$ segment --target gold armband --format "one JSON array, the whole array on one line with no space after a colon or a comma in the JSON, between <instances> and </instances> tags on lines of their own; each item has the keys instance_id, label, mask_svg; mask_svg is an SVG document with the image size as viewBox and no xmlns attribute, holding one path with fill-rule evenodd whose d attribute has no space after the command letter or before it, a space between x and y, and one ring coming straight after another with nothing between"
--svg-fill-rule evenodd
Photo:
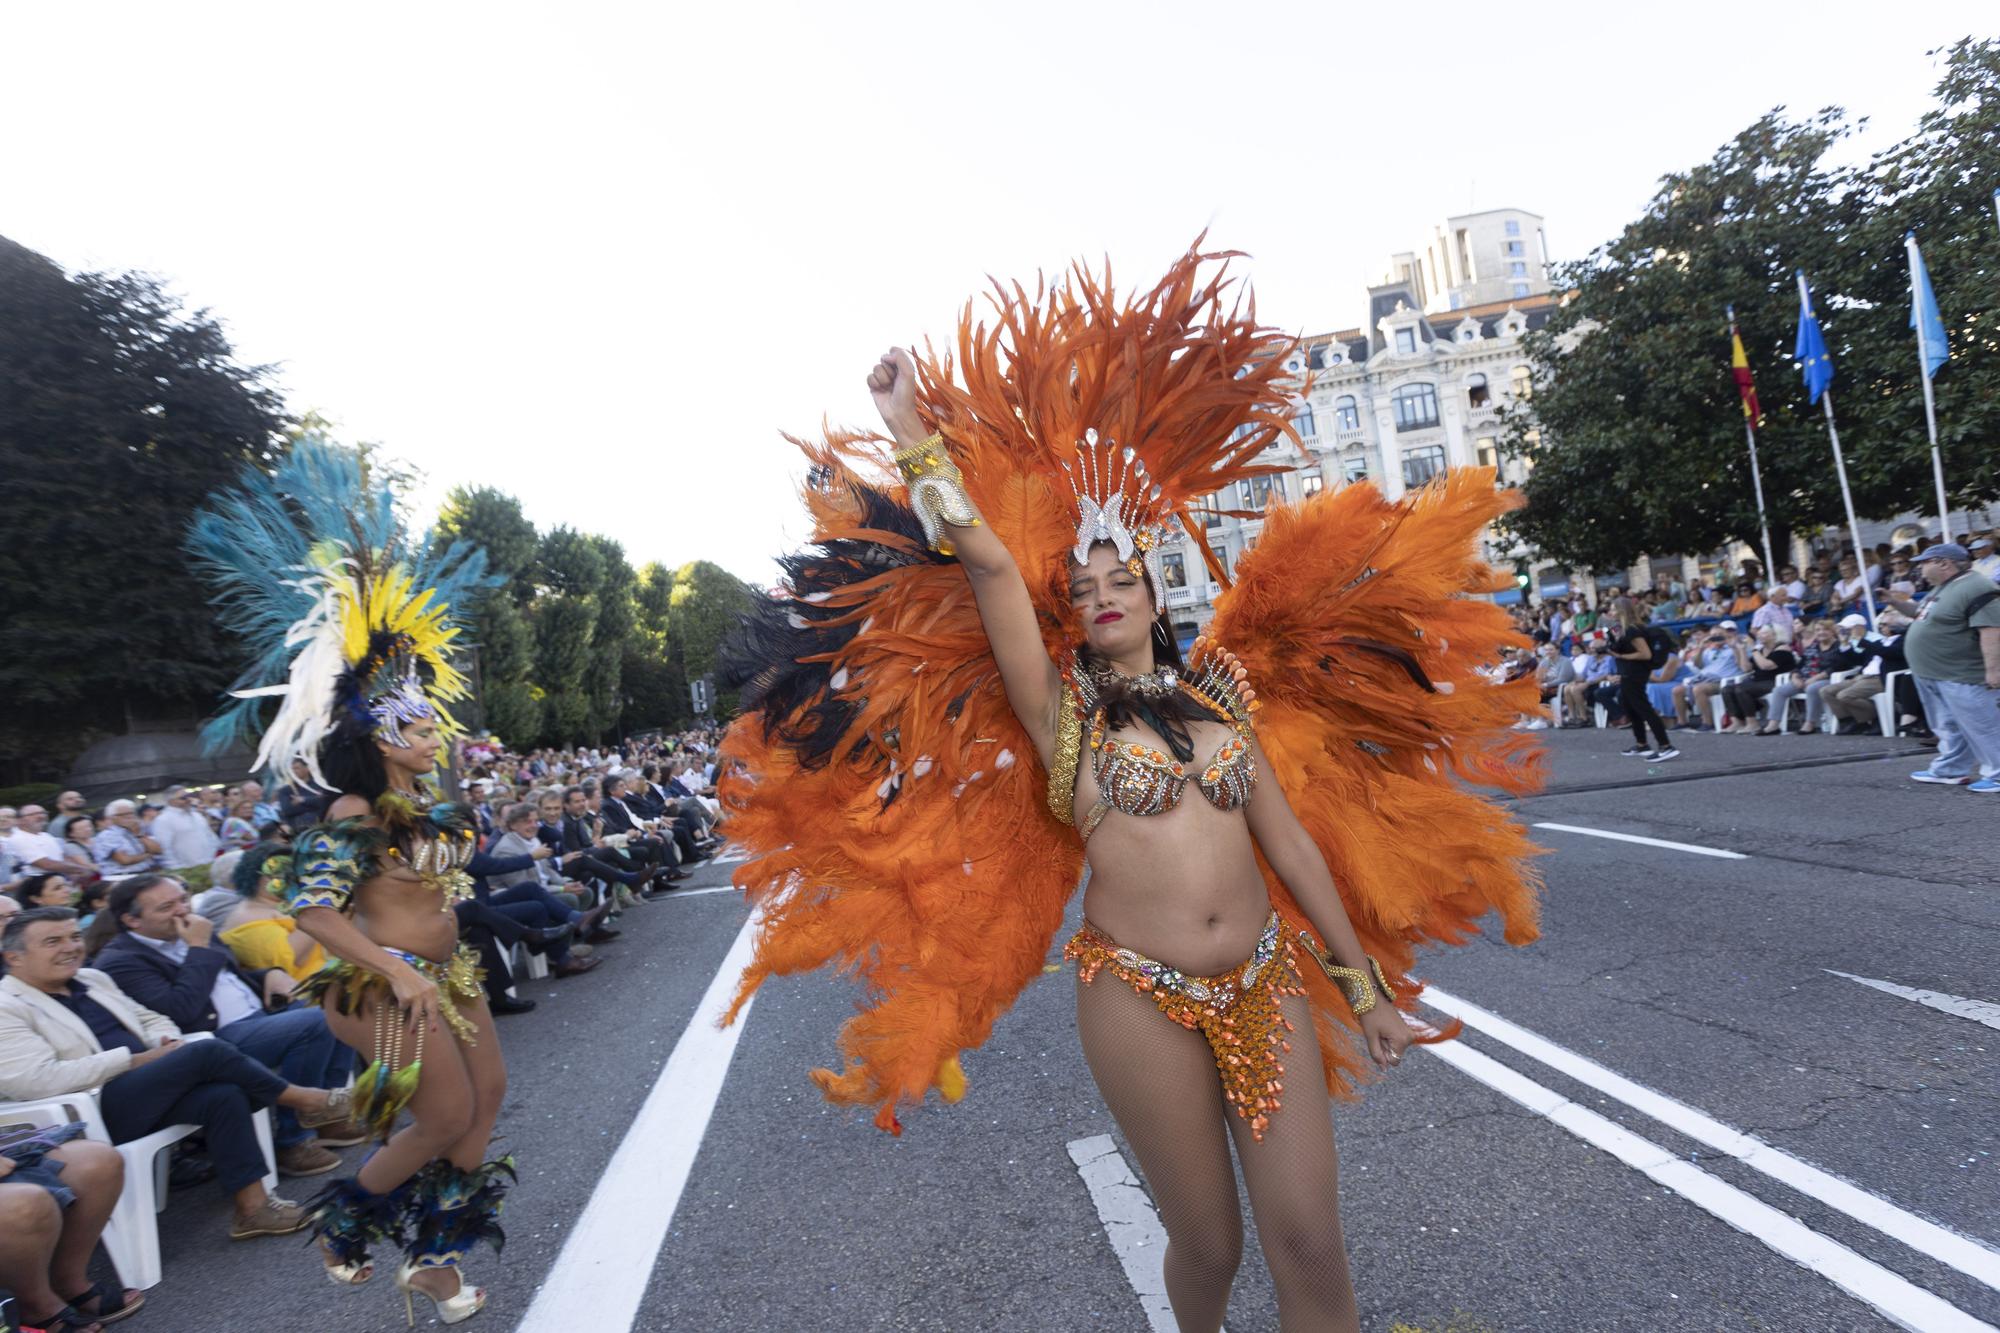
<instances>
[{"instance_id":1,"label":"gold armband","mask_svg":"<svg viewBox=\"0 0 2000 1333\"><path fill-rule=\"evenodd\" d=\"M1357 1019L1371 1010L1377 1004L1376 987L1392 1003L1395 998L1395 994L1378 962L1371 956L1366 956L1367 970L1337 965L1327 954L1309 944L1307 950L1332 982L1341 990Z\"/></svg>"},{"instance_id":2,"label":"gold armband","mask_svg":"<svg viewBox=\"0 0 2000 1333\"><path fill-rule=\"evenodd\" d=\"M941 433L934 433L921 444L895 453L894 462L908 487L911 505L915 509L930 548L946 556L956 552L945 526L976 527L982 522L966 491L962 475L946 450Z\"/></svg>"}]
</instances>

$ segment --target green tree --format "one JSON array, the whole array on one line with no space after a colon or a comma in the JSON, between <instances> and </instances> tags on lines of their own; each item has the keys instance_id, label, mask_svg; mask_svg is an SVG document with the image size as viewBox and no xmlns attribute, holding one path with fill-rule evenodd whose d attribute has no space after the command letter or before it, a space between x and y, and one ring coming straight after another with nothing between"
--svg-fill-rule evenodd
<instances>
[{"instance_id":1,"label":"green tree","mask_svg":"<svg viewBox=\"0 0 2000 1333\"><path fill-rule=\"evenodd\" d=\"M1848 131L1837 109L1797 123L1773 111L1693 170L1668 176L1642 216L1587 260L1562 271L1566 300L1548 327L1527 339L1538 388L1531 411L1512 414L1507 447L1534 464L1524 488L1528 504L1508 525L1555 559L1602 568L1626 563L1642 552L1708 551L1733 538L1757 545L1756 509L1723 328L1723 308L1735 304L1766 418L1757 436L1774 539L1781 547L1790 528L1845 525L1822 409L1806 401L1792 352L1798 312L1795 270L1806 270L1837 373L1833 390L1857 511L1873 518L1935 506L1903 240L1908 229L1919 235L1954 353L1935 381L1942 451L1955 510L2000 501L2000 332L2000 235L1996 235L1991 192L2000 175L2000 41L1966 39L1950 48L1934 105L1911 136L1858 170L1825 166L1824 153Z\"/></svg>"},{"instance_id":2,"label":"green tree","mask_svg":"<svg viewBox=\"0 0 2000 1333\"><path fill-rule=\"evenodd\" d=\"M627 647L624 670L626 711L620 726L626 734L650 727L677 727L692 719L692 707L678 645L670 633L671 605L675 580L673 572L657 562L649 562L638 574L634 598L635 632Z\"/></svg>"},{"instance_id":3,"label":"green tree","mask_svg":"<svg viewBox=\"0 0 2000 1333\"><path fill-rule=\"evenodd\" d=\"M1511 412L1507 448L1533 464L1523 488L1527 504L1507 525L1559 561L1604 568L1628 563L1644 552L1704 551L1736 538L1757 546L1758 523L1741 413L1729 368L1725 308L1734 304L1766 414L1758 446L1775 541L1791 526L1836 521L1842 508L1818 409L1805 402L1789 352L1798 308L1793 268L1805 266L1824 295L1841 291L1854 263L1839 247L1864 214L1867 190L1853 172L1823 165L1826 151L1848 132L1841 113L1831 109L1801 123L1771 112L1725 145L1705 165L1667 176L1641 217L1587 259L1560 270L1566 298L1546 327L1525 338L1535 378L1531 409Z\"/></svg>"},{"instance_id":4,"label":"green tree","mask_svg":"<svg viewBox=\"0 0 2000 1333\"><path fill-rule=\"evenodd\" d=\"M622 679L626 658L637 632L637 616L633 598L634 575L620 544L604 536L591 536L600 558L603 570L595 596L598 614L593 636L592 654L584 682L590 703L589 728L593 739L604 739L616 733L624 710Z\"/></svg>"},{"instance_id":5,"label":"green tree","mask_svg":"<svg viewBox=\"0 0 2000 1333\"><path fill-rule=\"evenodd\" d=\"M545 695L544 738L556 743L582 741L590 735L591 707L588 678L599 611L595 595L605 576L604 560L595 538L564 526L543 535L538 547L535 578L539 593L533 612L536 643L535 679Z\"/></svg>"},{"instance_id":6,"label":"green tree","mask_svg":"<svg viewBox=\"0 0 2000 1333\"><path fill-rule=\"evenodd\" d=\"M687 681L709 674L714 668L717 651L724 639L744 620L761 592L709 561L694 561L677 569L668 599L667 634ZM718 698L718 708L725 713L734 710L734 697Z\"/></svg>"},{"instance_id":7,"label":"green tree","mask_svg":"<svg viewBox=\"0 0 2000 1333\"><path fill-rule=\"evenodd\" d=\"M1915 230L1950 339L1951 358L1933 380L1945 477L1953 497L1954 529L1963 532L1962 507L1992 503L2000 493L2000 327L2000 230L1996 229L1992 192L2000 183L2000 40L1967 40L1950 47L1933 108L1925 113L1913 135L1874 160L1876 204L1848 245L1861 255L1851 293L1868 317L1854 321L1841 312L1842 345L1835 350L1843 446L1851 434L1868 445L1854 465L1868 494L1904 495L1903 507L1929 512L1935 505L1916 343L1907 321L1910 305L1904 233Z\"/></svg>"},{"instance_id":8,"label":"green tree","mask_svg":"<svg viewBox=\"0 0 2000 1333\"><path fill-rule=\"evenodd\" d=\"M714 669L717 649L730 632L743 620L760 593L719 566L707 561L694 561L675 570L667 629L679 647L682 663L690 678L706 675Z\"/></svg>"},{"instance_id":9,"label":"green tree","mask_svg":"<svg viewBox=\"0 0 2000 1333\"><path fill-rule=\"evenodd\" d=\"M435 528L445 538L468 541L484 550L492 570L508 579L504 589L517 606L525 606L534 596L540 540L532 523L527 519L517 498L491 487L455 487L446 497Z\"/></svg>"},{"instance_id":10,"label":"green tree","mask_svg":"<svg viewBox=\"0 0 2000 1333\"><path fill-rule=\"evenodd\" d=\"M155 279L133 274L68 274L48 259L0 237L0 473L7 487L7 539L0 543L0 689L10 705L0 717L0 776L59 773L94 736L122 731L135 718L191 718L209 711L238 657L216 630L206 590L180 553L191 514L211 491L234 481L245 465L269 465L283 445L285 415L266 368L241 365L217 321L206 310L189 311Z\"/></svg>"},{"instance_id":11,"label":"green tree","mask_svg":"<svg viewBox=\"0 0 2000 1333\"><path fill-rule=\"evenodd\" d=\"M512 744L530 743L542 735L544 719L542 696L533 679L537 663L535 635L528 616L534 596L540 539L515 498L491 487L459 488L448 494L435 527L438 537L475 544L486 552L491 568L508 582L484 596L473 610L470 641L477 654L481 723Z\"/></svg>"},{"instance_id":12,"label":"green tree","mask_svg":"<svg viewBox=\"0 0 2000 1333\"><path fill-rule=\"evenodd\" d=\"M556 595L542 599L535 608L536 680L545 695L544 738L551 743L575 742L587 737L590 715L590 703L586 682L596 618L596 606L590 596Z\"/></svg>"}]
</instances>

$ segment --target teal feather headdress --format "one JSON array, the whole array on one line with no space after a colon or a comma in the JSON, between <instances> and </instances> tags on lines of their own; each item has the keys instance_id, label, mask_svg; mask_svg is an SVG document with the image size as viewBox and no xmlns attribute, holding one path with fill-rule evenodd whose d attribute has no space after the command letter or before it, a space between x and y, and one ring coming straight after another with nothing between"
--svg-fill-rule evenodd
<instances>
[{"instance_id":1,"label":"teal feather headdress","mask_svg":"<svg viewBox=\"0 0 2000 1333\"><path fill-rule=\"evenodd\" d=\"M315 782L327 786L317 760L320 743L337 734L365 735L380 729L400 744L397 726L416 717L436 717L448 732L455 727L446 706L469 691L452 660L461 614L471 597L500 581L487 574L484 553L456 540L441 548L429 535L413 543L398 521L390 488L367 483L358 453L308 436L295 443L273 473L249 469L235 488L215 495L194 518L187 549L215 581L220 621L243 640L252 661L231 692L231 700L203 731L212 749L264 732L255 765L279 781L290 780L293 761L304 760ZM260 725L264 700L278 699L278 712L268 725Z\"/></svg>"}]
</instances>

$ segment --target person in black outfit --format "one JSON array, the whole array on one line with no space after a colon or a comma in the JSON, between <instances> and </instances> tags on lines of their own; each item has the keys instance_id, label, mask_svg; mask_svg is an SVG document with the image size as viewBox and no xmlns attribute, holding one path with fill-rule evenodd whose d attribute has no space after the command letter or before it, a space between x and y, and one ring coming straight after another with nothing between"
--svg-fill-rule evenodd
<instances>
[{"instance_id":1,"label":"person in black outfit","mask_svg":"<svg viewBox=\"0 0 2000 1333\"><path fill-rule=\"evenodd\" d=\"M1666 759L1678 757L1679 751L1671 744L1664 721L1652 703L1646 689L1651 671L1676 649L1664 630L1641 622L1636 604L1631 597L1618 597L1612 604L1612 635L1607 651L1617 660L1620 700L1635 737L1635 744L1621 753L1627 756ZM1647 727L1651 727L1656 745L1648 746Z\"/></svg>"},{"instance_id":2,"label":"person in black outfit","mask_svg":"<svg viewBox=\"0 0 2000 1333\"><path fill-rule=\"evenodd\" d=\"M1747 679L1734 682L1724 687L1722 694L1727 715L1736 721L1738 734L1749 734L1755 724L1762 701L1772 692L1778 675L1794 670L1797 664L1796 654L1781 643L1773 626L1767 625L1757 631L1756 640L1749 653L1751 676Z\"/></svg>"}]
</instances>

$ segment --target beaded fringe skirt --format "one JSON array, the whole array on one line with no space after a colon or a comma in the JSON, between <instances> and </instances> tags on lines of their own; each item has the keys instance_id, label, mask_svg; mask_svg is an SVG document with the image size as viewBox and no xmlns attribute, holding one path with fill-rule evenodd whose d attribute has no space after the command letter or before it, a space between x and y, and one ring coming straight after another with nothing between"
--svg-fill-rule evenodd
<instances>
[{"instance_id":1,"label":"beaded fringe skirt","mask_svg":"<svg viewBox=\"0 0 2000 1333\"><path fill-rule=\"evenodd\" d=\"M1294 1028L1279 1009L1281 996L1306 994L1298 969L1294 941L1285 933L1279 915L1273 911L1250 958L1224 974L1198 978L1124 947L1086 921L1065 946L1064 959L1077 963L1080 980L1089 985L1100 970L1107 970L1153 1001L1166 1017L1206 1037L1217 1062L1225 1099L1247 1123L1259 1142L1270 1119L1280 1109L1284 1071L1281 1056L1291 1051L1288 1035Z\"/></svg>"}]
</instances>

